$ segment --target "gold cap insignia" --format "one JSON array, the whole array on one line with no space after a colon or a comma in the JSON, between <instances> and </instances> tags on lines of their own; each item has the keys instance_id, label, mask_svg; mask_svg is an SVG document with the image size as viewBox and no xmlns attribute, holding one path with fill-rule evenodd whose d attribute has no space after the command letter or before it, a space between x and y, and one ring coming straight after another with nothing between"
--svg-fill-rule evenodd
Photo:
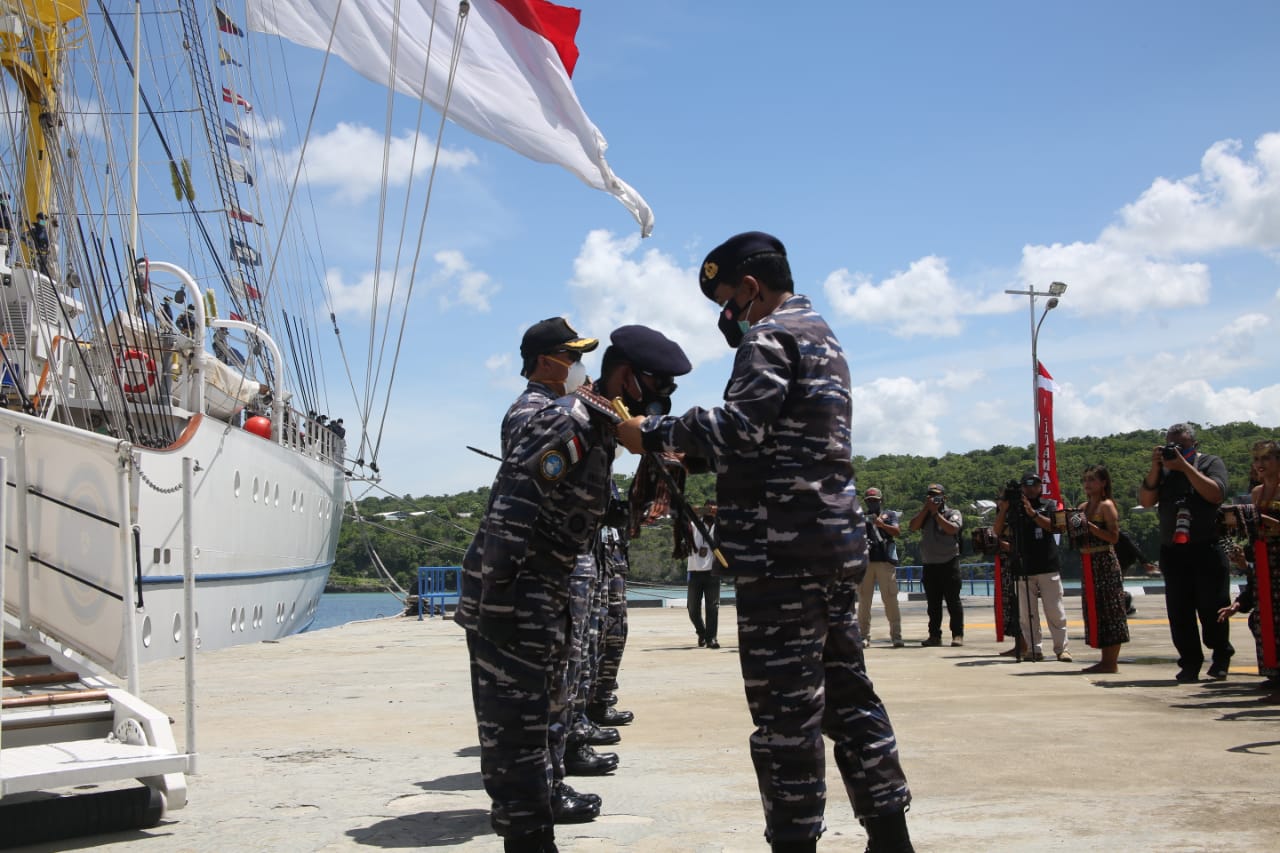
<instances>
[{"instance_id":1,"label":"gold cap insignia","mask_svg":"<svg viewBox=\"0 0 1280 853\"><path fill-rule=\"evenodd\" d=\"M714 262L709 261L704 264L703 273L704 279L710 281L715 279L718 273L718 265Z\"/></svg>"}]
</instances>

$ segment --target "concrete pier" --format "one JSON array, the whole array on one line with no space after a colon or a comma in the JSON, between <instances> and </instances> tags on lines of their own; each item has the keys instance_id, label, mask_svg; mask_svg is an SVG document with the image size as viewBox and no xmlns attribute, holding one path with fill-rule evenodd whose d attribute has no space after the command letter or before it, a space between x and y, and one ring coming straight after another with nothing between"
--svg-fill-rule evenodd
<instances>
[{"instance_id":1,"label":"concrete pier","mask_svg":"<svg viewBox=\"0 0 1280 853\"><path fill-rule=\"evenodd\" d=\"M1075 662L1016 663L998 655L990 599L966 598L966 646L921 649L925 628L924 602L903 604L906 649L890 649L883 612L875 607L868 666L894 721L915 800L908 821L919 851L1275 851L1280 837L1280 698L1258 690L1252 640L1241 617L1231 627L1237 654L1228 681L1178 685L1161 597L1140 597L1118 675L1085 676L1079 670L1099 657L1084 645L1077 605L1070 628ZM488 826L488 802L481 786L463 632L447 620L401 618L362 623L198 656L199 774L189 778L189 804L151 830L61 842L41 849L167 853L171 851L316 851L445 848L488 853L503 848ZM620 771L610 777L569 779L576 788L603 796L603 817L592 823L557 828L561 851L765 851L762 814L746 742L751 729L738 670L732 606L721 612L721 650L698 649L682 609L635 609L622 670L619 707L635 711L636 723L622 730ZM862 851L866 839L829 761L828 827L818 850ZM183 719L181 662L149 664L143 674L143 696L179 721Z\"/></svg>"}]
</instances>

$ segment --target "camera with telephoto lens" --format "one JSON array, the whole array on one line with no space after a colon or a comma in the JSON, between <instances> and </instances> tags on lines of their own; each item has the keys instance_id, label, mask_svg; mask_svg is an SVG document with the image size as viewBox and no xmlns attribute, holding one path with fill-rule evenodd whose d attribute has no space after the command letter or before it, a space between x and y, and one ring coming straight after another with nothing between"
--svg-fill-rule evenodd
<instances>
[{"instance_id":1,"label":"camera with telephoto lens","mask_svg":"<svg viewBox=\"0 0 1280 853\"><path fill-rule=\"evenodd\" d=\"M1172 460L1181 454L1181 449L1179 445L1171 442L1164 445L1161 449L1162 458L1166 460Z\"/></svg>"},{"instance_id":2,"label":"camera with telephoto lens","mask_svg":"<svg viewBox=\"0 0 1280 853\"><path fill-rule=\"evenodd\" d=\"M945 496L940 494L931 495L929 499L935 504L940 506L945 503Z\"/></svg>"},{"instance_id":3,"label":"camera with telephoto lens","mask_svg":"<svg viewBox=\"0 0 1280 853\"><path fill-rule=\"evenodd\" d=\"M1021 507L1022 497L1023 494L1019 480L1010 480L1004 485L1001 499L1006 502L1012 507Z\"/></svg>"}]
</instances>

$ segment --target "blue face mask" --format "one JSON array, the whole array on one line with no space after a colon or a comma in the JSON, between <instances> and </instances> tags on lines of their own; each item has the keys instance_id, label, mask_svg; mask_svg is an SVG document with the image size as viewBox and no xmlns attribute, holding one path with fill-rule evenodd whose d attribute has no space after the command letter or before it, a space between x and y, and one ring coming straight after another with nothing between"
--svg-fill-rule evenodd
<instances>
[{"instance_id":1,"label":"blue face mask","mask_svg":"<svg viewBox=\"0 0 1280 853\"><path fill-rule=\"evenodd\" d=\"M731 348L738 348L751 324L745 318L754 302L754 298L748 302L746 306L738 307L732 296L723 306L718 323L718 327Z\"/></svg>"}]
</instances>

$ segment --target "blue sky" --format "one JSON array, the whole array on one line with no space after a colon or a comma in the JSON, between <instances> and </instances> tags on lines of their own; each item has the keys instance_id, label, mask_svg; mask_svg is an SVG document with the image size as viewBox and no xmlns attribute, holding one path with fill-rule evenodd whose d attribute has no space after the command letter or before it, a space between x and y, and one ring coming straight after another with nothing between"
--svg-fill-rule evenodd
<instances>
[{"instance_id":1,"label":"blue sky","mask_svg":"<svg viewBox=\"0 0 1280 853\"><path fill-rule=\"evenodd\" d=\"M1030 338L1027 299L1002 292L1064 280L1069 291L1041 329L1039 354L1062 388L1056 404L1058 437L1161 428L1178 420L1280 424L1280 388L1266 344L1280 329L1280 110L1280 7L1273 3L806 3L582 0L575 85L584 109L609 141L609 163L653 206L657 228L645 241L623 206L558 168L527 161L497 145L447 127L401 359L378 458L387 489L398 494L445 494L489 484L494 465L463 447L497 448L500 417L520 389L518 343L525 326L563 313L584 333L604 338L618 325L645 322L684 344L696 368L676 393L676 409L718 402L732 359L716 328L716 312L696 288L696 268L707 251L734 232L757 229L775 233L787 246L797 285L828 318L847 351L855 385L854 452L934 454L1032 441ZM376 85L332 66L321 95L308 158L309 188L344 342L363 375L386 97ZM277 44L287 59L297 112L306 118L320 55ZM356 422L350 390L327 339L330 414ZM417 105L397 97L390 135L403 140L393 174L405 175ZM398 241L399 223L386 225L384 247ZM416 195L408 234L414 244L420 203ZM270 122L271 103L264 98L255 121ZM429 114L422 129L434 141L437 117ZM398 218L405 187L390 205Z\"/></svg>"}]
</instances>

